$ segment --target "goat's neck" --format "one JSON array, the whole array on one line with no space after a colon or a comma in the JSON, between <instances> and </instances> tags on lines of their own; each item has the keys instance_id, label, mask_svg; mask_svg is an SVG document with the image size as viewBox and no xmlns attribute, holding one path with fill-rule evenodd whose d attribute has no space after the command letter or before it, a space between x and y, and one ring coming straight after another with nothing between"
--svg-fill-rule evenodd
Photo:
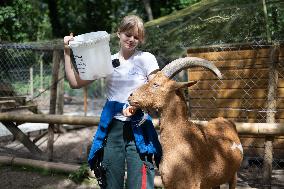
<instances>
[{"instance_id":1,"label":"goat's neck","mask_svg":"<svg viewBox=\"0 0 284 189\"><path fill-rule=\"evenodd\" d=\"M161 113L161 128L162 130L166 130L168 129L172 131L174 126L176 128L183 126L181 125L185 125L183 123L187 122L188 115L188 111L186 103L182 94L180 93L176 94L175 94L163 108L162 112Z\"/></svg>"}]
</instances>

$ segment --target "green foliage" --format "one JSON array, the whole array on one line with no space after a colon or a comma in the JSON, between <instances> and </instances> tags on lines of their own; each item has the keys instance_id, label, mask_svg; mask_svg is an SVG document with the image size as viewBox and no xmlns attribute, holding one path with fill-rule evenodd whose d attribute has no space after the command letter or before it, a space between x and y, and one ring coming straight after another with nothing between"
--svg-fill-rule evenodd
<instances>
[{"instance_id":1,"label":"green foliage","mask_svg":"<svg viewBox=\"0 0 284 189\"><path fill-rule=\"evenodd\" d=\"M284 3L273 3L273 1L267 1L268 22L268 23L272 37L274 40L281 39L283 40L284 36Z\"/></svg>"},{"instance_id":2,"label":"green foliage","mask_svg":"<svg viewBox=\"0 0 284 189\"><path fill-rule=\"evenodd\" d=\"M18 94L22 95L26 95L30 93L30 83L25 80L13 80L14 82L12 84L14 91ZM40 74L39 76L38 74L34 76L33 81L33 85L34 89L40 89L41 87L41 81ZM51 81L51 75L44 75L42 78L43 83L43 87L44 89L49 88Z\"/></svg>"},{"instance_id":3,"label":"green foliage","mask_svg":"<svg viewBox=\"0 0 284 189\"><path fill-rule=\"evenodd\" d=\"M89 173L88 171L89 169L87 164L83 164L83 166L82 164L78 170L74 172L69 175L69 179L78 184L79 183L84 182L82 181L86 178L88 178Z\"/></svg>"},{"instance_id":4,"label":"green foliage","mask_svg":"<svg viewBox=\"0 0 284 189\"><path fill-rule=\"evenodd\" d=\"M52 29L50 21L49 14L52 11L56 11L59 24L56 29L56 36L61 36L68 35L71 31L76 35L87 32L103 30L111 33L116 31L118 24L122 17L129 14L135 14L147 20L146 12L143 4L141 0L129 0L125 1L121 0L107 0L103 1L95 0L74 0L70 1L66 0L60 0L54 1L58 10L48 10L48 1L46 0L37 1L33 0L5 0L0 3L0 35L2 41L11 41L16 42L29 41L33 41L45 39L50 39L52 36ZM200 1L201 0L152 0L151 5L154 18L160 17Z\"/></svg>"},{"instance_id":5,"label":"green foliage","mask_svg":"<svg viewBox=\"0 0 284 189\"><path fill-rule=\"evenodd\" d=\"M193 47L218 44L254 42L262 43L267 41L265 26L266 23L263 11L263 6L261 1L255 0L248 2L244 0L203 0L203 1L164 17L146 23L147 37L147 43L141 48L155 54L156 55L161 66L176 58L185 56L188 48ZM274 18L278 18L273 22L273 13L269 14L269 27L272 34L272 39L275 41L284 39L284 27L283 17L284 11L279 11L284 9L284 3L276 2L268 2L268 12L274 12Z\"/></svg>"},{"instance_id":6,"label":"green foliage","mask_svg":"<svg viewBox=\"0 0 284 189\"><path fill-rule=\"evenodd\" d=\"M227 32L229 28L235 27L237 32L231 33L232 35L240 31L239 22L241 19L244 28L250 28L241 31L241 35L251 36L255 34L259 37L259 28L254 29L255 25L261 24L262 28L261 33L264 28L263 9L261 1L257 0L248 1L246 0L210 0L212 1L204 0L203 1L197 0L151 0L151 5L154 18L158 18L173 13L182 16L179 19L193 25L189 28L202 31L206 29L211 29L216 30L216 26L223 28L222 24L225 24L223 31ZM136 14L147 20L145 9L141 0L130 0L126 1L118 0L107 0L103 1L93 0L57 0L56 3L58 11L58 17L61 27L60 36L66 35L73 31L75 35L93 31L104 30L112 33L116 31L117 25L121 18L128 14ZM51 26L48 14L48 6L46 0L39 1L31 0L5 0L0 3L0 35L2 41L32 41L43 39L47 39L51 37ZM274 39L278 39L283 37L284 18L284 10L283 5L280 1L266 0L269 18L268 22L271 34ZM209 4L216 4L215 8L221 11L215 11L212 15L212 10L207 14L202 14L201 18L197 15L205 11ZM192 11L194 8L185 8L193 5L197 5L192 7L199 7L200 12ZM184 8L188 11L188 16L183 15L187 12L183 10L181 15L176 11ZM172 30L176 26L183 22L174 22L171 26ZM221 39L218 35L216 42ZM246 24L242 19L248 20ZM248 14L250 10L253 14ZM196 38L194 33L192 37ZM215 25L218 21L219 25Z\"/></svg>"},{"instance_id":7,"label":"green foliage","mask_svg":"<svg viewBox=\"0 0 284 189\"><path fill-rule=\"evenodd\" d=\"M194 4L202 0L154 0L151 1L152 5L153 13L155 18L158 18L162 16L165 16L172 13L173 12L177 11Z\"/></svg>"},{"instance_id":8,"label":"green foliage","mask_svg":"<svg viewBox=\"0 0 284 189\"><path fill-rule=\"evenodd\" d=\"M139 0L131 0L127 1L117 0L107 0L103 1L89 0L80 1L80 0L69 1L63 0L59 0L57 3L58 10L60 21L64 26L62 29L64 30L63 33L68 34L73 31L75 35L83 33L94 31L98 31L102 30L110 33L115 32L118 23L122 17L128 14L137 14L144 18L145 14L142 5Z\"/></svg>"},{"instance_id":9,"label":"green foliage","mask_svg":"<svg viewBox=\"0 0 284 189\"><path fill-rule=\"evenodd\" d=\"M7 0L2 2L1 1L0 14L0 31L1 41L34 41L40 39L45 39L50 37L50 25L48 19L47 14L43 13L47 11L46 7L38 1L22 0Z\"/></svg>"},{"instance_id":10,"label":"green foliage","mask_svg":"<svg viewBox=\"0 0 284 189\"><path fill-rule=\"evenodd\" d=\"M13 88L17 95L18 94L25 95L29 94L30 86L28 83L24 82L19 82L20 81L16 82L13 82L12 84Z\"/></svg>"}]
</instances>

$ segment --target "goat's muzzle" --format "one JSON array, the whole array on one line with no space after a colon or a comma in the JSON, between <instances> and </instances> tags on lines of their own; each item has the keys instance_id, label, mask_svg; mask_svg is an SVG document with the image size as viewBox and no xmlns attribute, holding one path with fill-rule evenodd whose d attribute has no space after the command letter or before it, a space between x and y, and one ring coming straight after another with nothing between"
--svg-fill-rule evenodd
<instances>
[{"instance_id":1,"label":"goat's muzzle","mask_svg":"<svg viewBox=\"0 0 284 189\"><path fill-rule=\"evenodd\" d=\"M137 101L133 100L133 99L132 92L128 98L128 101L131 106L139 107L139 103Z\"/></svg>"}]
</instances>

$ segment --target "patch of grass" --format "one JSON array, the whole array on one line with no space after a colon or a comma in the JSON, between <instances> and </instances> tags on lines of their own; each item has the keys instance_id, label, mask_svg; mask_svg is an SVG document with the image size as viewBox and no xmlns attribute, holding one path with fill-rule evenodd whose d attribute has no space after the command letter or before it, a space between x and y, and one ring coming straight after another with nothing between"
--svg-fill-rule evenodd
<instances>
[{"instance_id":1,"label":"patch of grass","mask_svg":"<svg viewBox=\"0 0 284 189\"><path fill-rule=\"evenodd\" d=\"M70 176L68 178L77 184L81 183L87 178L88 178L89 173L88 172L89 168L88 170L88 166L87 164L83 164L78 170L68 175Z\"/></svg>"}]
</instances>

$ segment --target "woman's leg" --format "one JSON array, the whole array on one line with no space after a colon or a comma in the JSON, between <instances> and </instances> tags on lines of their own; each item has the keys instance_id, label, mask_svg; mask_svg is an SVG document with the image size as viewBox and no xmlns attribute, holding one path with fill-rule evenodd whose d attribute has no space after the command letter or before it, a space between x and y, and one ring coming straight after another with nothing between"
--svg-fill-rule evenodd
<instances>
[{"instance_id":1,"label":"woman's leg","mask_svg":"<svg viewBox=\"0 0 284 189\"><path fill-rule=\"evenodd\" d=\"M127 173L127 180L126 185L128 189L153 189L154 187L154 175L155 177L154 167L152 163L151 157L146 158L148 157L146 156L140 157L135 144L132 129L130 125L125 125L124 128L124 139L126 143L126 151Z\"/></svg>"},{"instance_id":2,"label":"woman's leg","mask_svg":"<svg viewBox=\"0 0 284 189\"><path fill-rule=\"evenodd\" d=\"M123 189L124 185L125 162L125 153L123 137L123 128L124 122L117 120L113 119L113 120L109 126L109 129L106 144L104 148L103 165L106 171L106 182L107 186L106 189Z\"/></svg>"}]
</instances>

